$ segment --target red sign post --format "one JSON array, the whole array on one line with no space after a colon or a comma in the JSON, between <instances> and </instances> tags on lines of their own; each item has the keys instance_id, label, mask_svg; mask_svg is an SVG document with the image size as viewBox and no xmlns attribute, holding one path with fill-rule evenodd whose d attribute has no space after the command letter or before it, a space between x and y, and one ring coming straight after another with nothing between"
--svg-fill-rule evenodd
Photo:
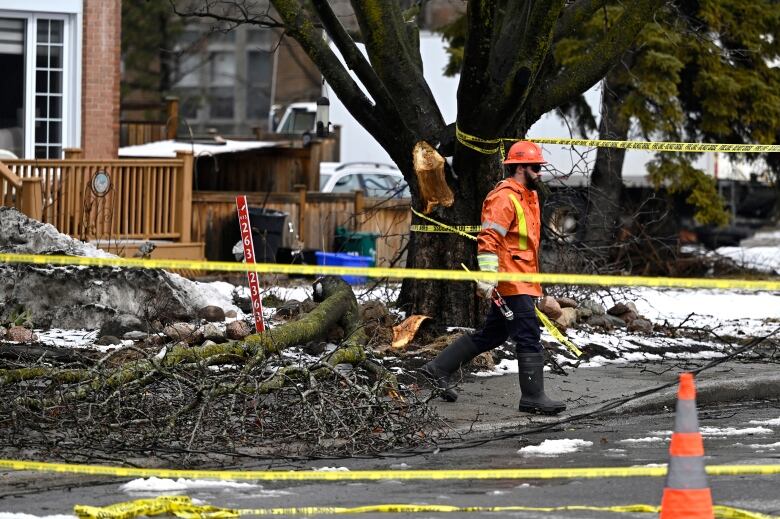
<instances>
[{"instance_id":1,"label":"red sign post","mask_svg":"<svg viewBox=\"0 0 780 519\"><path fill-rule=\"evenodd\" d=\"M237 210L245 261L248 264L255 264L255 253L246 197L242 195L236 197ZM263 320L259 281L257 272L248 271L248 279L256 331L259 333L264 331L264 324Z\"/></svg>"}]
</instances>

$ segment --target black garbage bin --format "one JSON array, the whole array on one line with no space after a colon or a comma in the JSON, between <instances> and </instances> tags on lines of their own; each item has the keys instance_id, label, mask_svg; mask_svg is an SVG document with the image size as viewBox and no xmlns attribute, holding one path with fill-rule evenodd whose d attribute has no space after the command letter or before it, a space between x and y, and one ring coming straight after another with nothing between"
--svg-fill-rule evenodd
<instances>
[{"instance_id":1,"label":"black garbage bin","mask_svg":"<svg viewBox=\"0 0 780 519\"><path fill-rule=\"evenodd\" d=\"M275 262L278 249L281 246L285 220L288 215L284 212L265 208L249 207L248 210L256 258L256 262L269 263Z\"/></svg>"}]
</instances>

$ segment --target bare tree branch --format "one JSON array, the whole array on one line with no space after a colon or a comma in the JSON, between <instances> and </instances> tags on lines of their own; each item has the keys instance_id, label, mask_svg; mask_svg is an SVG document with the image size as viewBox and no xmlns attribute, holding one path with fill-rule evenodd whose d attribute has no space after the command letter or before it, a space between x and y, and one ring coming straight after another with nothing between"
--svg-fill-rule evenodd
<instances>
[{"instance_id":1,"label":"bare tree branch","mask_svg":"<svg viewBox=\"0 0 780 519\"><path fill-rule=\"evenodd\" d=\"M397 120L396 125L402 125L403 122L393 100L382 81L378 78L370 63L366 59L331 8L327 0L312 0L313 5L326 31L339 50L348 67L356 73L360 81L367 89L369 93L376 102L376 106L384 112L384 118L392 117Z\"/></svg>"},{"instance_id":2,"label":"bare tree branch","mask_svg":"<svg viewBox=\"0 0 780 519\"><path fill-rule=\"evenodd\" d=\"M409 42L409 35L398 3L379 0L352 0L352 4L374 70L394 99L396 107L410 128L418 128L421 133L420 137L429 138L439 133L444 126L443 118L427 83L424 79L420 65L419 46L412 47Z\"/></svg>"},{"instance_id":3,"label":"bare tree branch","mask_svg":"<svg viewBox=\"0 0 780 519\"><path fill-rule=\"evenodd\" d=\"M559 74L535 88L536 97L532 97L532 104L526 112L532 121L576 95L585 91L602 78L618 59L633 42L642 28L652 16L652 13L664 4L666 0L637 0L591 48L589 53L574 66L562 68Z\"/></svg>"}]
</instances>

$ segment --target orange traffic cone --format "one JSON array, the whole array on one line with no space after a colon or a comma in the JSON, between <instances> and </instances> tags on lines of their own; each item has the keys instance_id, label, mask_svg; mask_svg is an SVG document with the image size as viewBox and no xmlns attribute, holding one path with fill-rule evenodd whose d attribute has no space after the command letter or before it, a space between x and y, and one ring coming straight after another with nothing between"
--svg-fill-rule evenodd
<instances>
[{"instance_id":1,"label":"orange traffic cone","mask_svg":"<svg viewBox=\"0 0 780 519\"><path fill-rule=\"evenodd\" d=\"M666 483L662 499L660 519L710 519L714 518L711 492L707 482L703 457L704 453L702 436L699 431L695 395L694 378L691 373L681 373L676 408L674 430L669 451L670 455Z\"/></svg>"}]
</instances>

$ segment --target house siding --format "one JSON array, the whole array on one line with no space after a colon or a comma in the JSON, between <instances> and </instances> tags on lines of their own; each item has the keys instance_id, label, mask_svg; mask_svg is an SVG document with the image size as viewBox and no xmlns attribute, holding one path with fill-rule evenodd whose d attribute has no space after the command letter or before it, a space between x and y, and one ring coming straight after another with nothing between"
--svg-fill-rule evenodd
<instances>
[{"instance_id":1,"label":"house siding","mask_svg":"<svg viewBox=\"0 0 780 519\"><path fill-rule=\"evenodd\" d=\"M82 148L86 159L107 159L116 157L119 144L120 77L121 37L121 0L84 0L82 59Z\"/></svg>"}]
</instances>

